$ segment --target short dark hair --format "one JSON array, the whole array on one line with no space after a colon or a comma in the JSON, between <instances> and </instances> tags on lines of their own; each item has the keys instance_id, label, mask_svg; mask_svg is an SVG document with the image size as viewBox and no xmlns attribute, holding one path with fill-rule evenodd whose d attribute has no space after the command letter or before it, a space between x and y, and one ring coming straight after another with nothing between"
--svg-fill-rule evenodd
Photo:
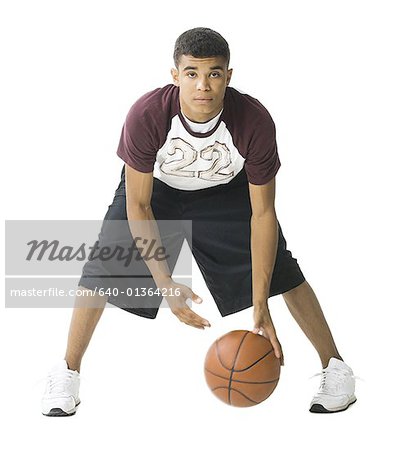
<instances>
[{"instance_id":1,"label":"short dark hair","mask_svg":"<svg viewBox=\"0 0 404 450\"><path fill-rule=\"evenodd\" d=\"M190 55L196 58L200 58L220 56L225 58L227 66L229 65L230 57L230 51L227 41L217 32L209 28L202 27L198 27L186 31L177 38L174 49L174 62L177 69L182 55Z\"/></svg>"}]
</instances>

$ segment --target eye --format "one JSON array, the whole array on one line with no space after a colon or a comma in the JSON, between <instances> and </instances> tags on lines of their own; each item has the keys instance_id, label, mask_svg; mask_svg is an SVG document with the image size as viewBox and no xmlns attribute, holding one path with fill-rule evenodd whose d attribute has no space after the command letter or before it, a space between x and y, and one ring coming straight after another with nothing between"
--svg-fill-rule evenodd
<instances>
[{"instance_id":1,"label":"eye","mask_svg":"<svg viewBox=\"0 0 404 450\"><path fill-rule=\"evenodd\" d=\"M189 72L185 75L190 78L195 78L196 74L195 72Z\"/></svg>"},{"instance_id":2,"label":"eye","mask_svg":"<svg viewBox=\"0 0 404 450\"><path fill-rule=\"evenodd\" d=\"M221 73L217 72L212 72L211 75L213 78L217 78L221 76Z\"/></svg>"}]
</instances>

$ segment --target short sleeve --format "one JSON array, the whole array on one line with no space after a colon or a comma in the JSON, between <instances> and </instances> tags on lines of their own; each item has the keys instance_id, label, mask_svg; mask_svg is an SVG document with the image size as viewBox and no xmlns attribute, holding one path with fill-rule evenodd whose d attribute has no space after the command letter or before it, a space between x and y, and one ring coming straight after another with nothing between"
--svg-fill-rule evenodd
<instances>
[{"instance_id":1,"label":"short sleeve","mask_svg":"<svg viewBox=\"0 0 404 450\"><path fill-rule=\"evenodd\" d=\"M153 172L156 156L158 149L157 145L153 137L152 122L148 120L147 111L144 107L142 99L139 99L131 108L128 113L122 129L117 151L117 155L126 163L131 167L139 171L146 173Z\"/></svg>"},{"instance_id":2,"label":"short sleeve","mask_svg":"<svg viewBox=\"0 0 404 450\"><path fill-rule=\"evenodd\" d=\"M265 184L271 180L277 173L281 165L277 149L275 124L267 111L260 118L258 124L254 127L254 131L248 149L245 164L245 168L248 180L251 184L260 185Z\"/></svg>"}]
</instances>

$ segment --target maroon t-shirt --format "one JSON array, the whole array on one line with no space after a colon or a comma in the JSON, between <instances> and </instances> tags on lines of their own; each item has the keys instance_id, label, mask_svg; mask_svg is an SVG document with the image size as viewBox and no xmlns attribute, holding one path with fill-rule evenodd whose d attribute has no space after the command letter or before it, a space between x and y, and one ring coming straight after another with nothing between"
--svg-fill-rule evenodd
<instances>
[{"instance_id":1,"label":"maroon t-shirt","mask_svg":"<svg viewBox=\"0 0 404 450\"><path fill-rule=\"evenodd\" d=\"M128 112L122 131L117 152L118 156L131 167L145 173L153 172L153 176L170 186L182 190L194 190L206 188L230 182L244 167L250 183L260 185L267 183L275 176L281 164L278 156L274 123L268 111L258 100L231 87L227 87L222 112L206 124L199 124L191 122L181 113L179 99L179 88L171 84L145 94L135 102ZM198 127L207 130L201 132Z\"/></svg>"}]
</instances>

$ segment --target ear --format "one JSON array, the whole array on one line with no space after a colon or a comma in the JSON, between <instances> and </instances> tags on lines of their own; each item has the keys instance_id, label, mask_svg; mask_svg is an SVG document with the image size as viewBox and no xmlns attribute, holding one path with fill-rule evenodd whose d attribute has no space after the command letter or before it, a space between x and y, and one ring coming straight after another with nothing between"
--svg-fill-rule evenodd
<instances>
[{"instance_id":1,"label":"ear","mask_svg":"<svg viewBox=\"0 0 404 450\"><path fill-rule=\"evenodd\" d=\"M179 73L177 69L176 68L172 68L171 70L172 80L173 78L173 83L175 86L179 86Z\"/></svg>"},{"instance_id":2,"label":"ear","mask_svg":"<svg viewBox=\"0 0 404 450\"><path fill-rule=\"evenodd\" d=\"M233 71L233 69L229 69L227 72L227 75L226 86L228 86L230 82Z\"/></svg>"}]
</instances>

